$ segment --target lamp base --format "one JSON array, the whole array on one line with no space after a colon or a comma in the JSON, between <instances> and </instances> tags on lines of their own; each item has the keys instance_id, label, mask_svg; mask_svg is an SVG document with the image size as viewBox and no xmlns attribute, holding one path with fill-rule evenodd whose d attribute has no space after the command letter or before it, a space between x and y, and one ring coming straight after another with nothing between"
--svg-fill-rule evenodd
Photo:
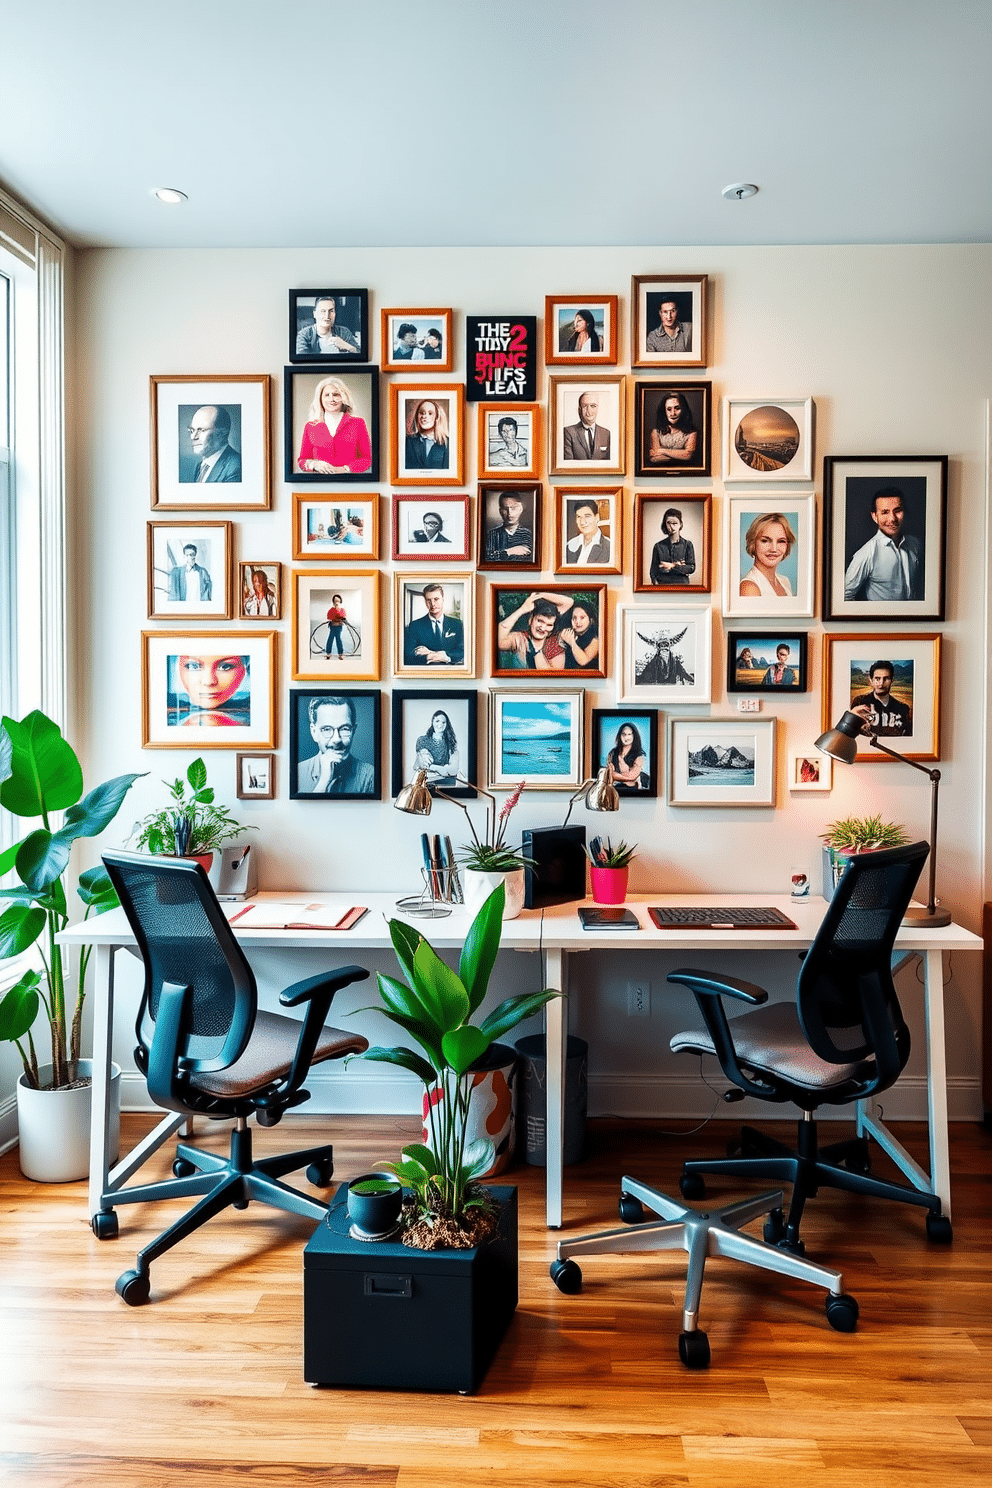
<instances>
[{"instance_id":1,"label":"lamp base","mask_svg":"<svg viewBox=\"0 0 992 1488\"><path fill-rule=\"evenodd\" d=\"M917 928L939 928L949 926L952 922L951 914L947 911L936 907L932 913L926 908L909 908L902 919L902 925Z\"/></svg>"}]
</instances>

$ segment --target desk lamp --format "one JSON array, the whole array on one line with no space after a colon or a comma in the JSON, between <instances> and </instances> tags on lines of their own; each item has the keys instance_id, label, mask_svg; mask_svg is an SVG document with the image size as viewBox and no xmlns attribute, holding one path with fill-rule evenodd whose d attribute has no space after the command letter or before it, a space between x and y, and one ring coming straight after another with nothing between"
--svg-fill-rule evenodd
<instances>
[{"instance_id":1,"label":"desk lamp","mask_svg":"<svg viewBox=\"0 0 992 1488\"><path fill-rule=\"evenodd\" d=\"M935 891L937 818L938 814L938 789L941 776L939 769L931 769L897 752L880 742L876 731L858 715L846 710L835 727L821 735L816 741L815 747L832 758L848 764L856 760L858 736L867 735L871 747L926 774L931 782L931 812L929 842L930 849L929 864L928 899L926 909L908 908L902 923L922 927L943 927L951 924L951 916L949 912L936 907Z\"/></svg>"},{"instance_id":2,"label":"desk lamp","mask_svg":"<svg viewBox=\"0 0 992 1488\"><path fill-rule=\"evenodd\" d=\"M562 829L567 825L573 806L578 799L584 799L586 809L593 811L611 812L618 811L620 804L620 796L613 783L613 770L608 764L601 769L596 777L585 781L582 785L570 798Z\"/></svg>"}]
</instances>

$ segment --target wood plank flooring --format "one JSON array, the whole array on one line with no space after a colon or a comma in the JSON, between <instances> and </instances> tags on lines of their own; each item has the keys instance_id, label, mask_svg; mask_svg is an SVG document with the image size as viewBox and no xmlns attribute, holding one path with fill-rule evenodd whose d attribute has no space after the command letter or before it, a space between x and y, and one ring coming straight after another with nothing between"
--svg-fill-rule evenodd
<instances>
[{"instance_id":1,"label":"wood plank flooring","mask_svg":"<svg viewBox=\"0 0 992 1488\"><path fill-rule=\"evenodd\" d=\"M822 1191L807 1213L808 1254L840 1270L862 1309L857 1333L837 1334L826 1323L822 1291L726 1261L709 1261L700 1317L713 1349L710 1369L690 1374L678 1361L685 1254L586 1259L582 1294L562 1297L547 1277L557 1236L543 1227L543 1170L518 1166L505 1177L520 1188L520 1305L508 1338L475 1397L311 1389L301 1379L302 1249L313 1225L257 1206L220 1216L152 1268L152 1304L130 1310L113 1293L114 1278L133 1263L133 1253L181 1211L176 1203L121 1207L121 1238L99 1243L89 1231L85 1185L41 1186L21 1179L15 1151L0 1159L0 1482L13 1488L200 1488L244 1484L246 1488L482 1488L659 1488L754 1488L798 1480L807 1488L911 1488L934 1480L944 1488L992 1482L992 1137L975 1125L952 1127L955 1238L949 1249L927 1245L921 1211ZM676 1193L682 1156L721 1153L735 1125L715 1122L693 1136L664 1134L680 1123L590 1122L590 1156L566 1173L565 1235L614 1225L620 1177L624 1171ZM255 1132L258 1153L333 1139L338 1181L354 1176L413 1136L414 1125L394 1118L290 1118L275 1130ZM925 1128L899 1129L919 1160L925 1159ZM131 1143L151 1125L144 1116L127 1115L124 1136ZM227 1131L211 1129L196 1139L222 1151ZM711 1179L712 1203L743 1193ZM168 1174L168 1152L145 1169Z\"/></svg>"}]
</instances>

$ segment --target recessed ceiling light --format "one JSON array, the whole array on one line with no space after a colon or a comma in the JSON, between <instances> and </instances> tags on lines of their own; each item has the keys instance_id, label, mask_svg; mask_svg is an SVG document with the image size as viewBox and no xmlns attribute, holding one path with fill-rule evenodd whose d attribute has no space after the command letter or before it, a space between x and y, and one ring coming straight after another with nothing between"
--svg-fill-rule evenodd
<instances>
[{"instance_id":1,"label":"recessed ceiling light","mask_svg":"<svg viewBox=\"0 0 992 1488\"><path fill-rule=\"evenodd\" d=\"M722 189L722 195L726 200L739 201L753 196L758 193L759 188L751 183L741 182L728 185Z\"/></svg>"},{"instance_id":2,"label":"recessed ceiling light","mask_svg":"<svg viewBox=\"0 0 992 1488\"><path fill-rule=\"evenodd\" d=\"M161 203L172 205L177 205L187 202L188 198L187 194L175 188L156 188L153 194Z\"/></svg>"}]
</instances>

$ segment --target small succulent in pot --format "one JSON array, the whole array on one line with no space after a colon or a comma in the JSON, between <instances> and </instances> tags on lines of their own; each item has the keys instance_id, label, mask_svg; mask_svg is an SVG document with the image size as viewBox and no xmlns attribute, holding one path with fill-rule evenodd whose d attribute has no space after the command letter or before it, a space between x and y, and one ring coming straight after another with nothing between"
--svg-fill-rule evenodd
<instances>
[{"instance_id":1,"label":"small succulent in pot","mask_svg":"<svg viewBox=\"0 0 992 1488\"><path fill-rule=\"evenodd\" d=\"M829 824L821 839L835 855L848 855L904 845L910 840L906 831L902 825L883 822L881 814L866 818L844 818Z\"/></svg>"},{"instance_id":2,"label":"small succulent in pot","mask_svg":"<svg viewBox=\"0 0 992 1488\"><path fill-rule=\"evenodd\" d=\"M593 867L612 868L626 868L636 855L636 844L632 847L621 840L615 847L610 838L595 837L586 847L586 853Z\"/></svg>"}]
</instances>

